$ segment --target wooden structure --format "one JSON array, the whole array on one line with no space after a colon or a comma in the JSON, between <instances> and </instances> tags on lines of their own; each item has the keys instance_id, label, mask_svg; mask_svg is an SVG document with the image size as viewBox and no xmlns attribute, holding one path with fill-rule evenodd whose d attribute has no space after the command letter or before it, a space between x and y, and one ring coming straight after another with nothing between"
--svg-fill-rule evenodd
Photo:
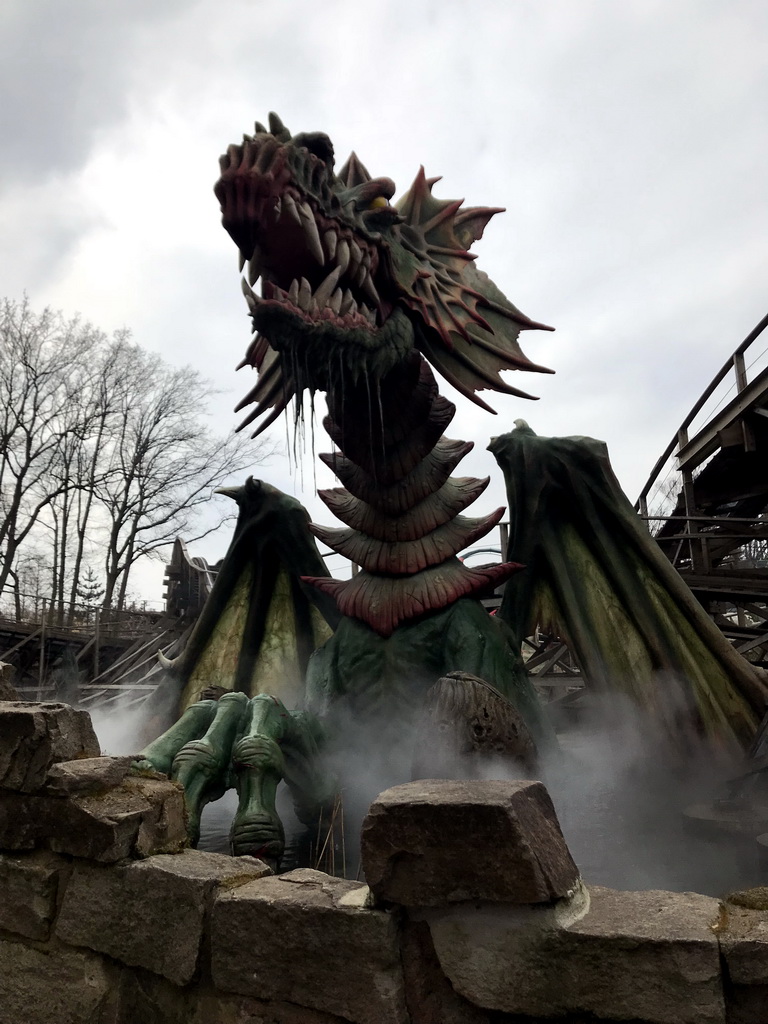
<instances>
[{"instance_id":1,"label":"wooden structure","mask_svg":"<svg viewBox=\"0 0 768 1024\"><path fill-rule=\"evenodd\" d=\"M635 506L648 523L659 545L704 607L740 652L762 667L768 667L768 367L749 375L749 361L759 360L757 341L768 326L766 315L735 350L690 411L654 467ZM680 478L673 507L657 515L649 505L650 496L673 457ZM701 415L707 404L731 380L731 387L722 404L701 423Z\"/></svg>"},{"instance_id":2,"label":"wooden structure","mask_svg":"<svg viewBox=\"0 0 768 1024\"><path fill-rule=\"evenodd\" d=\"M0 618L0 660L13 666L13 686L24 700L60 700L70 703L87 704L89 692L95 684L109 682L116 673L120 676L135 663L134 652L146 650L164 637L166 646L179 634L172 623L164 627L158 614L132 614L115 620L98 611L92 623L67 626L49 624L44 610L37 621L18 621Z\"/></svg>"},{"instance_id":3,"label":"wooden structure","mask_svg":"<svg viewBox=\"0 0 768 1024\"><path fill-rule=\"evenodd\" d=\"M190 555L186 543L180 538L176 538L173 546L171 558L165 569L165 592L164 596L167 616L191 620L199 615L212 588L216 575L218 565L210 566L204 558Z\"/></svg>"}]
</instances>

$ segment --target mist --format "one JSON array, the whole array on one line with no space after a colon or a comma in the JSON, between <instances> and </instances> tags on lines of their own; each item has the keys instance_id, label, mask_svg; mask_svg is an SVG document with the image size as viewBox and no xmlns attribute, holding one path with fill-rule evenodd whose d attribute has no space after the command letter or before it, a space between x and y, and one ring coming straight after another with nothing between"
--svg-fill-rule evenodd
<instances>
[{"instance_id":1,"label":"mist","mask_svg":"<svg viewBox=\"0 0 768 1024\"><path fill-rule=\"evenodd\" d=\"M755 841L724 834L718 841L698 833L683 813L695 804L709 804L725 795L725 782L739 771L732 757L701 738L681 734L679 746L664 739L657 722L621 694L589 695L583 719L560 731L561 754L546 758L541 771L555 806L565 838L585 881L625 890L662 889L699 892L719 896L740 887L758 884L758 849Z\"/></svg>"},{"instance_id":2,"label":"mist","mask_svg":"<svg viewBox=\"0 0 768 1024\"><path fill-rule=\"evenodd\" d=\"M537 774L550 793L567 843L586 883L627 890L660 889L694 891L721 897L730 891L759 884L758 847L754 839L735 836L707 837L693 828L683 812L694 804L709 804L726 794L726 782L740 770L732 758L697 736L681 734L680 743L665 740L657 722L622 695L585 693L577 715L558 724L558 745L542 753ZM400 726L388 715L363 723L343 714L336 722L335 739L323 755L322 768L337 778L340 796L332 824L327 818L309 833L294 816L287 787L281 783L277 806L286 831L286 852L281 869L295 867L303 849L313 848L312 866L321 863L317 853L325 846L323 865L352 878L360 877L359 839L362 822L375 796L391 786L411 781L414 755L413 731ZM103 751L113 755L137 753L149 738L150 715L144 704L134 708L93 709L92 720ZM203 811L200 849L229 853L229 831L238 803L233 789ZM449 772L454 778L520 779L530 774L505 762L470 760ZM674 713L675 686L669 682L670 713Z\"/></svg>"}]
</instances>

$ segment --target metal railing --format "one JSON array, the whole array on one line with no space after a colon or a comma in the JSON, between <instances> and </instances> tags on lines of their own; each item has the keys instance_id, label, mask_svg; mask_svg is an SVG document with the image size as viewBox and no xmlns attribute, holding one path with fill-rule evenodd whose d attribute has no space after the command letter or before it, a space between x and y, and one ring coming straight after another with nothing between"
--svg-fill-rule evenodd
<instances>
[{"instance_id":1,"label":"metal railing","mask_svg":"<svg viewBox=\"0 0 768 1024\"><path fill-rule=\"evenodd\" d=\"M687 514L666 516L658 515L647 515L641 516L646 522L662 524L650 532L665 550L672 564L678 569L707 573L718 569L736 573L741 570L768 569L768 518L763 516L749 517L734 517ZM759 545L765 549L758 554L754 552L745 555L744 547L751 544ZM680 523L680 529L672 532L662 532L665 523ZM738 529L748 524L750 528Z\"/></svg>"},{"instance_id":2,"label":"metal railing","mask_svg":"<svg viewBox=\"0 0 768 1024\"><path fill-rule=\"evenodd\" d=\"M635 508L644 517L648 517L648 497L654 485L676 449L680 451L689 441L689 428L723 381L732 373L735 375L735 386L738 395L746 390L749 383L745 355L751 346L768 326L768 314L767 313L734 351L704 391L683 421L670 442L654 466L635 504Z\"/></svg>"}]
</instances>

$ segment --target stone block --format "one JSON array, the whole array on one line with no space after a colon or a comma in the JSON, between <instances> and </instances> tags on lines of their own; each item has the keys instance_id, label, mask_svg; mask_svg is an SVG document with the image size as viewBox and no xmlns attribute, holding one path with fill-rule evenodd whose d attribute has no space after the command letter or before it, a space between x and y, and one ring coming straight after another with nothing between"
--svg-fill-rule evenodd
<instances>
[{"instance_id":1,"label":"stone block","mask_svg":"<svg viewBox=\"0 0 768 1024\"><path fill-rule=\"evenodd\" d=\"M260 999L294 1003L317 1011L337 1015L356 1024L403 1024L407 1021L396 917L387 912L368 908L368 887L305 868L277 877L263 879L219 895L213 906L211 932L212 980L217 989ZM241 943L240 936L250 936L250 941Z\"/></svg>"},{"instance_id":2,"label":"stone block","mask_svg":"<svg viewBox=\"0 0 768 1024\"><path fill-rule=\"evenodd\" d=\"M439 962L456 991L478 1006L512 1014L547 1017L589 1015L612 1021L641 1021L645 1024L725 1024L725 1011L716 926L719 910L718 900L696 894L654 891L621 892L595 887L589 890L590 904L586 913L565 901L548 911L543 908L460 907L426 912Z\"/></svg>"},{"instance_id":3,"label":"stone block","mask_svg":"<svg viewBox=\"0 0 768 1024\"><path fill-rule=\"evenodd\" d=\"M161 977L139 969L125 970L121 980L119 1024L306 1024L349 1024L344 1019L335 1015L318 1012L292 1003L280 1003L218 992L208 984L194 984L181 989Z\"/></svg>"},{"instance_id":4,"label":"stone block","mask_svg":"<svg viewBox=\"0 0 768 1024\"><path fill-rule=\"evenodd\" d=\"M0 850L12 851L31 850L42 844L46 833L43 815L51 800L45 798L8 791L0 788Z\"/></svg>"},{"instance_id":5,"label":"stone block","mask_svg":"<svg viewBox=\"0 0 768 1024\"><path fill-rule=\"evenodd\" d=\"M62 879L68 875L70 867L67 861L48 852L40 851L16 855L0 854L0 929L21 935L34 940L47 940L54 917L58 890Z\"/></svg>"},{"instance_id":6,"label":"stone block","mask_svg":"<svg viewBox=\"0 0 768 1024\"><path fill-rule=\"evenodd\" d=\"M49 769L53 763L100 755L100 747L87 712L75 709L66 704L9 701L0 703L0 787L26 793L34 792L44 786Z\"/></svg>"},{"instance_id":7,"label":"stone block","mask_svg":"<svg viewBox=\"0 0 768 1024\"><path fill-rule=\"evenodd\" d=\"M58 852L102 862L114 862L127 857L145 857L156 853L175 852L183 848L187 841L183 792L177 784L166 780L127 776L118 788L90 793L77 793L67 798L38 793L27 795L0 790L0 849L20 850L43 846Z\"/></svg>"},{"instance_id":8,"label":"stone block","mask_svg":"<svg viewBox=\"0 0 768 1024\"><path fill-rule=\"evenodd\" d=\"M270 873L270 869L261 861L250 857L232 858L224 855L187 850L177 855L157 855L145 860L107 867L83 864L76 865L67 887L54 932L64 942L104 953L126 964L145 968L179 985L186 985L195 973L205 919L215 893L220 889L239 885ZM239 954L240 941L230 938Z\"/></svg>"},{"instance_id":9,"label":"stone block","mask_svg":"<svg viewBox=\"0 0 768 1024\"><path fill-rule=\"evenodd\" d=\"M49 770L45 786L46 793L59 796L68 796L81 793L96 792L114 788L120 785L129 773L133 758L100 756L56 763Z\"/></svg>"},{"instance_id":10,"label":"stone block","mask_svg":"<svg viewBox=\"0 0 768 1024\"><path fill-rule=\"evenodd\" d=\"M718 930L721 951L726 962L730 979L736 985L768 985L768 910L756 910L726 902L722 907ZM766 1004L766 1019L768 1022L768 1004Z\"/></svg>"},{"instance_id":11,"label":"stone block","mask_svg":"<svg viewBox=\"0 0 768 1024\"><path fill-rule=\"evenodd\" d=\"M377 900L413 907L438 906L462 901L479 900L528 904L553 901L572 892L578 881L578 871L566 846L549 794L539 781L466 781L422 780L390 788L377 797L362 825L361 852L364 875Z\"/></svg>"},{"instance_id":12,"label":"stone block","mask_svg":"<svg viewBox=\"0 0 768 1024\"><path fill-rule=\"evenodd\" d=\"M92 954L54 947L32 948L20 943L0 940L0 1024L113 1024L116 1018L115 1000L118 983L117 968Z\"/></svg>"}]
</instances>

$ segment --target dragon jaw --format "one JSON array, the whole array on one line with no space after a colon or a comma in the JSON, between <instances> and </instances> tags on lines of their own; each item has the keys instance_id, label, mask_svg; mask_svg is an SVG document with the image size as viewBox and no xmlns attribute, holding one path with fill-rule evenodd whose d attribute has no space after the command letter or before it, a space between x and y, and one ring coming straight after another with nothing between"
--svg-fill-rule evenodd
<instances>
[{"instance_id":1,"label":"dragon jaw","mask_svg":"<svg viewBox=\"0 0 768 1024\"><path fill-rule=\"evenodd\" d=\"M485 275L475 269L466 247L481 236L488 219L500 210L484 208L461 209L461 201L437 201L422 168L410 190L393 206L394 183L388 178L372 178L354 154L336 175L331 140L322 133L291 135L276 115L270 114L268 130L257 122L254 132L220 158L221 176L214 189L222 209L222 222L240 249L241 270L248 265L242 284L256 331L243 363L259 370L257 384L237 406L255 405L241 427L265 415L256 434L272 423L297 393L331 389L341 378L379 380L416 347L453 386L482 407L493 412L474 392L486 388L531 398L503 381L498 370L519 369L551 372L526 360L516 341L520 330L544 327L521 314ZM261 296L252 290L259 276L262 280Z\"/></svg>"}]
</instances>

